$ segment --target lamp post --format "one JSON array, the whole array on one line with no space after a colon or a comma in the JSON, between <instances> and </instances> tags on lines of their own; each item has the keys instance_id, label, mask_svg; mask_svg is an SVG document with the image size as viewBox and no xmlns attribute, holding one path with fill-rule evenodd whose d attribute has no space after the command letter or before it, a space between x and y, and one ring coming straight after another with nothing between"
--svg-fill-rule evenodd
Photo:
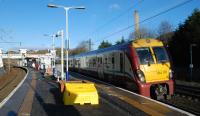
<instances>
[{"instance_id":1,"label":"lamp post","mask_svg":"<svg viewBox=\"0 0 200 116\"><path fill-rule=\"evenodd\" d=\"M198 46L195 44L190 44L190 67L189 65L190 69L190 78L192 82L193 70L193 59L192 61L193 57L192 59L193 54L192 56L193 51L192 53L192 47Z\"/></svg>"},{"instance_id":2,"label":"lamp post","mask_svg":"<svg viewBox=\"0 0 200 116\"><path fill-rule=\"evenodd\" d=\"M61 35L61 79L64 80L64 49L63 51L64 47L64 33L62 29L60 32L59 30L55 36L56 37L60 37Z\"/></svg>"},{"instance_id":3,"label":"lamp post","mask_svg":"<svg viewBox=\"0 0 200 116\"><path fill-rule=\"evenodd\" d=\"M54 34L52 35L44 34L44 36L47 36L52 38L52 43L53 57L53 61L52 66L54 71L55 65L55 39L56 35Z\"/></svg>"},{"instance_id":4,"label":"lamp post","mask_svg":"<svg viewBox=\"0 0 200 116\"><path fill-rule=\"evenodd\" d=\"M68 63L68 58L69 44L69 40L68 25L68 11L71 9L84 9L86 8L82 6L76 7L68 7L59 5L49 4L48 3L48 7L51 8L63 8L65 10L66 20L66 43L67 41L66 50L66 79L68 82L69 78Z\"/></svg>"}]
</instances>

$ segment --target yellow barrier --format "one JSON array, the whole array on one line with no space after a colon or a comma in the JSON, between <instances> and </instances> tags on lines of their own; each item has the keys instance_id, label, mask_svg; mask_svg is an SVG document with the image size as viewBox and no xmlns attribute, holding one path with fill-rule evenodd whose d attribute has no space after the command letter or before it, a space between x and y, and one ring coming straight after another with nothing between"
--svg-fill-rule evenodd
<instances>
[{"instance_id":1,"label":"yellow barrier","mask_svg":"<svg viewBox=\"0 0 200 116\"><path fill-rule=\"evenodd\" d=\"M89 103L93 105L99 104L99 99L97 91L95 87L94 83L93 83L86 81L68 81L65 83L65 87L63 97L64 105L69 105L78 104L82 105L86 103Z\"/></svg>"}]
</instances>

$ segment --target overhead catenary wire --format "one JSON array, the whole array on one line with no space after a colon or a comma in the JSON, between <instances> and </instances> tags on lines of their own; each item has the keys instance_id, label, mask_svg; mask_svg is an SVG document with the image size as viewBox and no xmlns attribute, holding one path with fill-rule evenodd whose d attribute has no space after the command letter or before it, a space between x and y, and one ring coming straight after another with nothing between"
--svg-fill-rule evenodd
<instances>
[{"instance_id":1,"label":"overhead catenary wire","mask_svg":"<svg viewBox=\"0 0 200 116\"><path fill-rule=\"evenodd\" d=\"M139 22L139 24L143 23L157 17L170 11L182 6L194 0L188 0L186 1L185 1L170 8L166 10L160 12L154 15ZM104 40L110 37L125 31L135 26L135 24L131 25L130 25L126 27L114 32L103 37L103 41ZM101 40L96 41L95 43L99 41Z\"/></svg>"},{"instance_id":2,"label":"overhead catenary wire","mask_svg":"<svg viewBox=\"0 0 200 116\"><path fill-rule=\"evenodd\" d=\"M136 4L135 4L128 8L118 15L112 18L108 21L102 25L98 27L84 38L88 38L90 35L95 33L102 29L104 28L102 27L104 27L114 22L114 20L115 22L117 18L118 19L127 13L129 12L127 11L129 11L138 5L145 0L141 0Z\"/></svg>"}]
</instances>

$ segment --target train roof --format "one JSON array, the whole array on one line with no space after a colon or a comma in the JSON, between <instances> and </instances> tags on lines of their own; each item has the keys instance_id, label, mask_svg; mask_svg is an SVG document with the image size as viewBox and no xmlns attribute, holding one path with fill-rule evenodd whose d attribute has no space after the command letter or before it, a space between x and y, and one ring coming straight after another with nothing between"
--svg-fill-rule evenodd
<instances>
[{"instance_id":1,"label":"train roof","mask_svg":"<svg viewBox=\"0 0 200 116\"><path fill-rule=\"evenodd\" d=\"M147 38L143 39L139 39L132 41L127 42L123 44L118 45L114 45L110 47L99 49L92 51L87 52L75 55L70 56L70 58L77 57L75 58L81 57L86 55L87 56L93 55L94 54L98 54L112 50L118 50L128 46L129 45L133 45L135 47L142 47L147 45L148 44L160 46L163 45L162 42L156 39L150 38Z\"/></svg>"},{"instance_id":2,"label":"train roof","mask_svg":"<svg viewBox=\"0 0 200 116\"><path fill-rule=\"evenodd\" d=\"M132 42L132 46L136 48L139 47L143 47L156 46L163 46L163 45L162 41L161 41L157 39L148 38L146 39L139 39L135 40Z\"/></svg>"},{"instance_id":3,"label":"train roof","mask_svg":"<svg viewBox=\"0 0 200 116\"><path fill-rule=\"evenodd\" d=\"M127 42L119 45L114 45L110 47L99 49L92 51L87 52L75 55L70 56L70 58L75 57L79 57L87 55L88 56L95 54L99 54L107 51L113 50L117 50L125 47L129 45L130 45L131 42Z\"/></svg>"}]
</instances>

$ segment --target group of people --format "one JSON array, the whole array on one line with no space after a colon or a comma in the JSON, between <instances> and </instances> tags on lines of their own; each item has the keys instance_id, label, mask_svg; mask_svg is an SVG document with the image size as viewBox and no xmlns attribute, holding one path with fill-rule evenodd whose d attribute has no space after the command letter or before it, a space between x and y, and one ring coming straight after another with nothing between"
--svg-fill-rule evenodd
<instances>
[{"instance_id":1,"label":"group of people","mask_svg":"<svg viewBox=\"0 0 200 116\"><path fill-rule=\"evenodd\" d=\"M59 72L55 67L53 67L50 65L45 64L37 61L38 60L32 59L32 60L28 60L26 61L26 65L25 66L31 67L39 71L40 69L40 72L44 74L44 77L48 77L51 76L55 77L58 82L61 76L60 70Z\"/></svg>"},{"instance_id":2,"label":"group of people","mask_svg":"<svg viewBox=\"0 0 200 116\"><path fill-rule=\"evenodd\" d=\"M40 70L40 65L37 63L33 62L32 65L32 67L36 69L36 70Z\"/></svg>"}]
</instances>

